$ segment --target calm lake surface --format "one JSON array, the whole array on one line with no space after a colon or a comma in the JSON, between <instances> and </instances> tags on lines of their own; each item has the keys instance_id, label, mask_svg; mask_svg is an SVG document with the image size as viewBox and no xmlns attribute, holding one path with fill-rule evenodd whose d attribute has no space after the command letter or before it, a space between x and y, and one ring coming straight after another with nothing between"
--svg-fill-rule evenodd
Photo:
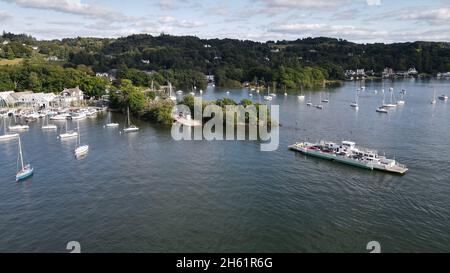
<instances>
[{"instance_id":1,"label":"calm lake surface","mask_svg":"<svg viewBox=\"0 0 450 273\"><path fill-rule=\"evenodd\" d=\"M366 91L361 94L359 112L349 107L359 83L347 83L341 87L311 94L313 103L319 103L321 97L329 97L330 103L324 105L324 110L307 107L308 90L305 102L299 102L295 92L286 97L281 94L271 103L280 105L280 148L274 152L260 152L260 142L246 141L210 142L205 141L177 142L171 138L170 129L136 121L141 131L135 134L121 135L118 129L105 129L106 114L80 122L83 142L91 145L89 155L80 161L73 158L74 140L60 141L56 132L41 132L41 123L31 124L30 130L22 134L25 157L35 168L35 177L22 183L15 183L17 155L17 141L0 142L0 252L64 252L68 241L80 241L83 252L364 252L368 241L380 241L383 252L450 252L450 102L439 101L435 106L430 104L435 86L438 94L450 94L450 81L436 81L404 80L384 83L384 88L394 87L397 99L402 88L407 89L406 104L385 115L374 112L382 101L382 82L366 82ZM352 140L363 146L375 149L409 167L410 171L404 176L368 171L288 152L287 146L304 139ZM215 99L227 96L226 91L210 88L204 94L204 99ZM247 89L231 91L229 97L238 100L249 97ZM126 117L115 113L111 120L124 124ZM254 101L262 100L255 92Z\"/></svg>"}]
</instances>

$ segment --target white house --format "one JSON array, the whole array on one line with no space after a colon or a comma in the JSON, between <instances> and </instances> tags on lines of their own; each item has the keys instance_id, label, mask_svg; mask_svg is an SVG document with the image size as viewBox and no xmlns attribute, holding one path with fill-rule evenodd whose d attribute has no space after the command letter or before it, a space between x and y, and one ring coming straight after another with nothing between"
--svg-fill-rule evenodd
<instances>
[{"instance_id":1,"label":"white house","mask_svg":"<svg viewBox=\"0 0 450 273\"><path fill-rule=\"evenodd\" d=\"M18 92L9 91L5 92L0 92L0 105L5 106L19 105L23 105L35 107L48 107L55 100L56 96L52 93L34 93L30 91L24 92Z\"/></svg>"},{"instance_id":2,"label":"white house","mask_svg":"<svg viewBox=\"0 0 450 273\"><path fill-rule=\"evenodd\" d=\"M9 105L13 105L14 104L14 100L12 96L10 95L14 93L14 91L6 91L4 92L0 92L0 107L4 107Z\"/></svg>"},{"instance_id":3,"label":"white house","mask_svg":"<svg viewBox=\"0 0 450 273\"><path fill-rule=\"evenodd\" d=\"M77 103L78 102L83 101L84 97L84 93L83 91L79 89L79 86L75 87L77 88L65 89L61 92L57 98L58 102L63 103L61 104L69 105L73 103Z\"/></svg>"}]
</instances>

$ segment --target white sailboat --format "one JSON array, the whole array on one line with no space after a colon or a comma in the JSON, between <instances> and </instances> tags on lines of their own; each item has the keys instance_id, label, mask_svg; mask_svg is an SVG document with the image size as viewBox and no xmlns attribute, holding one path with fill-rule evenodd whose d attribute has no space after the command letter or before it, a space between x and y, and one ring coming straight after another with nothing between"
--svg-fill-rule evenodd
<instances>
[{"instance_id":1,"label":"white sailboat","mask_svg":"<svg viewBox=\"0 0 450 273\"><path fill-rule=\"evenodd\" d=\"M376 112L380 113L384 113L387 114L388 112L388 111L385 107L385 95L383 92L383 99L382 106L378 107L376 111Z\"/></svg>"},{"instance_id":2,"label":"white sailboat","mask_svg":"<svg viewBox=\"0 0 450 273\"><path fill-rule=\"evenodd\" d=\"M173 92L172 87L172 85L169 81L169 99L173 101L176 101L177 99L176 97L172 95L172 90Z\"/></svg>"},{"instance_id":3,"label":"white sailboat","mask_svg":"<svg viewBox=\"0 0 450 273\"><path fill-rule=\"evenodd\" d=\"M19 155L20 165L16 175L16 182L18 182L26 179L33 175L34 171L33 167L29 164L24 164L22 148L21 140L19 136Z\"/></svg>"},{"instance_id":4,"label":"white sailboat","mask_svg":"<svg viewBox=\"0 0 450 273\"><path fill-rule=\"evenodd\" d=\"M308 106L312 106L312 96L310 92L309 95L309 99L306 105Z\"/></svg>"},{"instance_id":5,"label":"white sailboat","mask_svg":"<svg viewBox=\"0 0 450 273\"><path fill-rule=\"evenodd\" d=\"M87 145L81 145L81 135L79 129L79 122L77 122L77 129L78 133L77 143L77 147L74 152L76 158L78 158L87 154L89 150L89 146Z\"/></svg>"},{"instance_id":6,"label":"white sailboat","mask_svg":"<svg viewBox=\"0 0 450 273\"><path fill-rule=\"evenodd\" d=\"M9 126L9 130L12 131L19 131L28 130L29 128L29 126L27 125L23 125L17 124L13 126ZM14 119L16 119L15 116Z\"/></svg>"},{"instance_id":7,"label":"white sailboat","mask_svg":"<svg viewBox=\"0 0 450 273\"><path fill-rule=\"evenodd\" d=\"M65 133L59 135L59 138L62 139L73 138L78 136L78 133L74 131L69 131L68 128L68 123L66 119L65 129Z\"/></svg>"},{"instance_id":8,"label":"white sailboat","mask_svg":"<svg viewBox=\"0 0 450 273\"><path fill-rule=\"evenodd\" d=\"M323 110L323 105L321 104L317 104L319 105L315 105L314 107L320 110ZM319 101L322 101L322 93L320 93L320 97Z\"/></svg>"},{"instance_id":9,"label":"white sailboat","mask_svg":"<svg viewBox=\"0 0 450 273\"><path fill-rule=\"evenodd\" d=\"M127 127L123 129L123 132L128 133L132 132L136 132L139 131L139 128L136 126L132 124L131 125L130 117L129 106L127 109Z\"/></svg>"},{"instance_id":10,"label":"white sailboat","mask_svg":"<svg viewBox=\"0 0 450 273\"><path fill-rule=\"evenodd\" d=\"M119 126L119 123L112 123L111 120L111 114L109 111L108 116L108 122L105 126L108 128L115 128Z\"/></svg>"},{"instance_id":11,"label":"white sailboat","mask_svg":"<svg viewBox=\"0 0 450 273\"><path fill-rule=\"evenodd\" d=\"M274 97L270 96L269 92L270 94L270 87L268 87L267 90L267 96L264 96L264 100L268 101L272 101L274 99L272 98Z\"/></svg>"},{"instance_id":12,"label":"white sailboat","mask_svg":"<svg viewBox=\"0 0 450 273\"><path fill-rule=\"evenodd\" d=\"M273 83L273 93L269 94L269 96L273 97L271 98L277 97L276 90L276 85L277 84Z\"/></svg>"},{"instance_id":13,"label":"white sailboat","mask_svg":"<svg viewBox=\"0 0 450 273\"><path fill-rule=\"evenodd\" d=\"M42 127L42 130L57 130L57 126L53 124L49 124L49 117L47 116L44 121L44 123Z\"/></svg>"},{"instance_id":14,"label":"white sailboat","mask_svg":"<svg viewBox=\"0 0 450 273\"><path fill-rule=\"evenodd\" d=\"M405 93L401 93L401 97L400 100L397 101L397 105L400 106L405 105L404 94Z\"/></svg>"},{"instance_id":15,"label":"white sailboat","mask_svg":"<svg viewBox=\"0 0 450 273\"><path fill-rule=\"evenodd\" d=\"M434 94L433 98L431 102L431 104L436 104L437 103L436 96L436 91L434 88Z\"/></svg>"},{"instance_id":16,"label":"white sailboat","mask_svg":"<svg viewBox=\"0 0 450 273\"><path fill-rule=\"evenodd\" d=\"M320 101L324 103L329 103L329 95L327 92L327 96L323 99Z\"/></svg>"},{"instance_id":17,"label":"white sailboat","mask_svg":"<svg viewBox=\"0 0 450 273\"><path fill-rule=\"evenodd\" d=\"M4 131L3 135L0 135L0 141L9 140L14 139L19 137L19 134L15 133L12 134L7 132L6 122L6 118L4 118L3 121L4 126L2 127L4 127Z\"/></svg>"},{"instance_id":18,"label":"white sailboat","mask_svg":"<svg viewBox=\"0 0 450 273\"><path fill-rule=\"evenodd\" d=\"M358 90L357 90L355 98L355 101L350 104L351 108L352 106L353 108L358 110L359 109L359 105L358 103L359 101Z\"/></svg>"},{"instance_id":19,"label":"white sailboat","mask_svg":"<svg viewBox=\"0 0 450 273\"><path fill-rule=\"evenodd\" d=\"M301 87L300 94L299 96L298 94L298 100L300 101L304 101L305 100L305 96L302 91L303 91Z\"/></svg>"},{"instance_id":20,"label":"white sailboat","mask_svg":"<svg viewBox=\"0 0 450 273\"><path fill-rule=\"evenodd\" d=\"M390 103L386 104L387 103L383 103L382 107L385 108L393 108L397 106L397 104L394 104L394 95L393 88L391 88L389 89L390 95Z\"/></svg>"}]
</instances>

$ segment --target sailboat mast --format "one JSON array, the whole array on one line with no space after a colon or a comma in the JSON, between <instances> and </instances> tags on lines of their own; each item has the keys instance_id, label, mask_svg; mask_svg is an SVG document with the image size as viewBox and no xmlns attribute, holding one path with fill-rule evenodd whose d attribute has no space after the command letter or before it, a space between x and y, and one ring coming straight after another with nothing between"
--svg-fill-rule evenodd
<instances>
[{"instance_id":1,"label":"sailboat mast","mask_svg":"<svg viewBox=\"0 0 450 273\"><path fill-rule=\"evenodd\" d=\"M129 105L127 108L127 113L128 127L131 125L130 120Z\"/></svg>"},{"instance_id":2,"label":"sailboat mast","mask_svg":"<svg viewBox=\"0 0 450 273\"><path fill-rule=\"evenodd\" d=\"M77 121L77 125L78 137L78 146L81 146L81 139L79 127L79 121Z\"/></svg>"},{"instance_id":3,"label":"sailboat mast","mask_svg":"<svg viewBox=\"0 0 450 273\"><path fill-rule=\"evenodd\" d=\"M21 165L21 170L25 169L24 168L23 157L21 143L21 139L19 136L19 154Z\"/></svg>"}]
</instances>

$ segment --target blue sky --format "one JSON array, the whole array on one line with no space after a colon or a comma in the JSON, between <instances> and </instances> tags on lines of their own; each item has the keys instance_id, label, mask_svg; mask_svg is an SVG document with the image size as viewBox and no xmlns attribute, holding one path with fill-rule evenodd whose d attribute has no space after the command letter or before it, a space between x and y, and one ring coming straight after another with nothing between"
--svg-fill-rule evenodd
<instances>
[{"instance_id":1,"label":"blue sky","mask_svg":"<svg viewBox=\"0 0 450 273\"><path fill-rule=\"evenodd\" d=\"M82 36L105 37L117 37L137 33L147 33L156 35L162 32L175 35L194 35L203 38L228 38L247 39L259 41L276 40L291 40L299 38L323 36L341 38L356 42L366 43L381 42L398 42L422 40L431 41L450 41L450 0L398 0L394 1L380 0L233 0L225 1L203 0L155 0L151 1L131 0L0 0L0 30L30 34L41 39L49 39Z\"/></svg>"}]
</instances>

